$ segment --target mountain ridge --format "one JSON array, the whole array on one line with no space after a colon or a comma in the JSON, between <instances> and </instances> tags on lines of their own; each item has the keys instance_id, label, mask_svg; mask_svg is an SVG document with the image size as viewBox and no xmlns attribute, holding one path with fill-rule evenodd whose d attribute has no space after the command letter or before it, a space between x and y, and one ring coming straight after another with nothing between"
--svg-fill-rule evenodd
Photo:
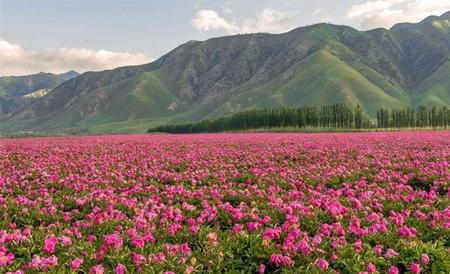
<instances>
[{"instance_id":1,"label":"mountain ridge","mask_svg":"<svg viewBox=\"0 0 450 274\"><path fill-rule=\"evenodd\" d=\"M0 77L0 117L5 117L17 110L28 105L37 100L38 97L43 97L51 90L70 79L77 77L79 74L73 70L60 74L56 74L41 72L36 74L20 76L6 76Z\"/></svg>"}]
</instances>

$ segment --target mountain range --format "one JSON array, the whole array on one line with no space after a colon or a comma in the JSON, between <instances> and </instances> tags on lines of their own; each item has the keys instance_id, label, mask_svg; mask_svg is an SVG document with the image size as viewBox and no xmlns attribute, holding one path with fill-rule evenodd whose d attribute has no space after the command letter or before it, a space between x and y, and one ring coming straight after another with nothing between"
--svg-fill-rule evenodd
<instances>
[{"instance_id":1,"label":"mountain range","mask_svg":"<svg viewBox=\"0 0 450 274\"><path fill-rule=\"evenodd\" d=\"M7 118L9 114L30 104L44 96L59 85L66 81L76 77L80 74L74 71L70 71L62 74L40 73L32 75L22 76L16 76L0 77L0 117Z\"/></svg>"},{"instance_id":2,"label":"mountain range","mask_svg":"<svg viewBox=\"0 0 450 274\"><path fill-rule=\"evenodd\" d=\"M16 131L42 131L72 129L83 129L92 133L103 132L144 132L147 128L166 123L177 123L219 117L247 109L282 106L293 107L312 105L328 105L341 102L354 106L361 105L368 116L374 118L378 108L403 108L421 105L450 106L450 11L440 16L431 16L418 23L400 23L389 29L376 29L368 31L359 31L345 25L319 24L298 28L286 33L278 34L257 33L236 35L210 39L205 41L189 41L149 64L118 68L113 70L97 72L87 72L63 82L41 96L32 97L31 102L10 106L2 104L1 130ZM24 92L15 91L22 97L37 88L32 88ZM4 94L0 77L0 97Z\"/></svg>"}]
</instances>

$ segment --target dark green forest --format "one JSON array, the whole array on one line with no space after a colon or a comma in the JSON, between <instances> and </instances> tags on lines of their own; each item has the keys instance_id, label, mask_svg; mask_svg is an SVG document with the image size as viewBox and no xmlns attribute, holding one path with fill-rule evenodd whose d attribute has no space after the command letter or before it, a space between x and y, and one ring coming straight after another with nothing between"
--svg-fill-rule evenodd
<instances>
[{"instance_id":1,"label":"dark green forest","mask_svg":"<svg viewBox=\"0 0 450 274\"><path fill-rule=\"evenodd\" d=\"M269 109L243 111L229 116L216 119L207 119L200 122L170 125L165 125L149 129L148 133L162 132L169 133L198 133L263 129L286 128L298 128L300 131L305 128L326 129L358 130L371 129L432 128L446 128L450 126L450 110L446 107L438 108L434 106L430 108L420 106L416 109L389 109L381 108L377 110L377 117L376 121L371 120L359 105L355 108L350 107L342 103L332 105L319 107L311 106L293 109L284 107Z\"/></svg>"}]
</instances>

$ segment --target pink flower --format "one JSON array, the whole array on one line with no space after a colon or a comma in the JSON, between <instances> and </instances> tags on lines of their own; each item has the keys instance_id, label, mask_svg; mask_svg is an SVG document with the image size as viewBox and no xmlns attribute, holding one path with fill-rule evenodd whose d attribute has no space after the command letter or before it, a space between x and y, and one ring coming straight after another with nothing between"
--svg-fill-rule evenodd
<instances>
[{"instance_id":1,"label":"pink flower","mask_svg":"<svg viewBox=\"0 0 450 274\"><path fill-rule=\"evenodd\" d=\"M35 255L31 262L29 264L29 268L34 269L38 268L41 263L41 259L39 255Z\"/></svg>"},{"instance_id":2,"label":"pink flower","mask_svg":"<svg viewBox=\"0 0 450 274\"><path fill-rule=\"evenodd\" d=\"M398 256L399 254L394 250L390 248L386 251L385 256L388 259Z\"/></svg>"},{"instance_id":3,"label":"pink flower","mask_svg":"<svg viewBox=\"0 0 450 274\"><path fill-rule=\"evenodd\" d=\"M144 240L150 243L155 243L156 240L155 239L152 234L152 230L149 230L145 232L144 236Z\"/></svg>"},{"instance_id":4,"label":"pink flower","mask_svg":"<svg viewBox=\"0 0 450 274\"><path fill-rule=\"evenodd\" d=\"M381 245L376 245L374 248L374 250L375 254L380 255L381 255L383 249Z\"/></svg>"},{"instance_id":5,"label":"pink flower","mask_svg":"<svg viewBox=\"0 0 450 274\"><path fill-rule=\"evenodd\" d=\"M292 266L294 262L293 262L289 256L284 256L275 253L271 255L270 262L274 264L274 265L278 267L279 266Z\"/></svg>"},{"instance_id":6,"label":"pink flower","mask_svg":"<svg viewBox=\"0 0 450 274\"><path fill-rule=\"evenodd\" d=\"M3 254L4 255L0 255L0 267L6 267L6 266L8 262L8 260L7 256Z\"/></svg>"},{"instance_id":7,"label":"pink flower","mask_svg":"<svg viewBox=\"0 0 450 274\"><path fill-rule=\"evenodd\" d=\"M68 237L64 236L60 238L61 244L61 245L65 247L66 246L70 246L72 243L71 239Z\"/></svg>"},{"instance_id":8,"label":"pink flower","mask_svg":"<svg viewBox=\"0 0 450 274\"><path fill-rule=\"evenodd\" d=\"M31 231L32 231L31 227L26 227L22 232L23 235L25 236L29 236L31 235Z\"/></svg>"},{"instance_id":9,"label":"pink flower","mask_svg":"<svg viewBox=\"0 0 450 274\"><path fill-rule=\"evenodd\" d=\"M286 217L286 222L291 223L289 224L294 224L298 223L298 218L296 216L289 214L287 214Z\"/></svg>"},{"instance_id":10,"label":"pink flower","mask_svg":"<svg viewBox=\"0 0 450 274\"><path fill-rule=\"evenodd\" d=\"M321 259L316 260L315 265L317 266L323 271L327 269L328 269L329 265L329 264L325 259L319 258Z\"/></svg>"},{"instance_id":11,"label":"pink flower","mask_svg":"<svg viewBox=\"0 0 450 274\"><path fill-rule=\"evenodd\" d=\"M417 263L412 263L409 268L410 270L413 274L417 274L421 272L420 265Z\"/></svg>"},{"instance_id":12,"label":"pink flower","mask_svg":"<svg viewBox=\"0 0 450 274\"><path fill-rule=\"evenodd\" d=\"M123 240L118 233L115 233L111 234L104 236L104 244L111 247L115 250L119 250L123 245Z\"/></svg>"},{"instance_id":13,"label":"pink flower","mask_svg":"<svg viewBox=\"0 0 450 274\"><path fill-rule=\"evenodd\" d=\"M165 256L163 252L159 252L155 257L157 263L160 263L165 261Z\"/></svg>"},{"instance_id":14,"label":"pink flower","mask_svg":"<svg viewBox=\"0 0 450 274\"><path fill-rule=\"evenodd\" d=\"M369 263L367 267L367 271L368 273L372 273L376 272L376 266L374 264L370 263Z\"/></svg>"},{"instance_id":15,"label":"pink flower","mask_svg":"<svg viewBox=\"0 0 450 274\"><path fill-rule=\"evenodd\" d=\"M207 237L207 239L212 245L216 245L218 244L217 241L217 233L211 232L209 233L208 233L206 237Z\"/></svg>"},{"instance_id":16,"label":"pink flower","mask_svg":"<svg viewBox=\"0 0 450 274\"><path fill-rule=\"evenodd\" d=\"M317 246L318 245L322 242L322 239L320 235L315 235L313 239L313 244Z\"/></svg>"},{"instance_id":17,"label":"pink flower","mask_svg":"<svg viewBox=\"0 0 450 274\"><path fill-rule=\"evenodd\" d=\"M259 268L258 269L258 273L261 274L265 273L266 266L264 264L260 264Z\"/></svg>"},{"instance_id":18,"label":"pink flower","mask_svg":"<svg viewBox=\"0 0 450 274\"><path fill-rule=\"evenodd\" d=\"M123 264L118 264L115 269L115 274L122 274L126 273L127 269L126 268Z\"/></svg>"},{"instance_id":19,"label":"pink flower","mask_svg":"<svg viewBox=\"0 0 450 274\"><path fill-rule=\"evenodd\" d=\"M6 272L6 274L23 274L25 273L21 270L18 270L14 272Z\"/></svg>"},{"instance_id":20,"label":"pink flower","mask_svg":"<svg viewBox=\"0 0 450 274\"><path fill-rule=\"evenodd\" d=\"M190 248L188 243L185 243L181 245L180 250L181 248L181 253L186 256L190 256L192 251L191 252L191 248Z\"/></svg>"},{"instance_id":21,"label":"pink flower","mask_svg":"<svg viewBox=\"0 0 450 274\"><path fill-rule=\"evenodd\" d=\"M84 260L81 258L76 258L71 262L70 267L72 270L76 270L80 267Z\"/></svg>"},{"instance_id":22,"label":"pink flower","mask_svg":"<svg viewBox=\"0 0 450 274\"><path fill-rule=\"evenodd\" d=\"M399 272L398 268L394 266L391 266L388 270L388 274L398 274Z\"/></svg>"},{"instance_id":23,"label":"pink flower","mask_svg":"<svg viewBox=\"0 0 450 274\"><path fill-rule=\"evenodd\" d=\"M96 241L97 237L94 235L88 235L86 241L87 239L87 242L91 243L95 241Z\"/></svg>"},{"instance_id":24,"label":"pink flower","mask_svg":"<svg viewBox=\"0 0 450 274\"><path fill-rule=\"evenodd\" d=\"M190 274L194 271L194 267L192 266L188 266L187 268L186 266L185 273L186 274Z\"/></svg>"},{"instance_id":25,"label":"pink flower","mask_svg":"<svg viewBox=\"0 0 450 274\"><path fill-rule=\"evenodd\" d=\"M45 253L49 254L53 254L55 251L55 247L58 242L58 238L54 236L51 236L44 240L44 245L43 249Z\"/></svg>"},{"instance_id":26,"label":"pink flower","mask_svg":"<svg viewBox=\"0 0 450 274\"><path fill-rule=\"evenodd\" d=\"M359 239L355 241L354 245L354 249L356 253L360 253L363 250L362 245L362 241Z\"/></svg>"},{"instance_id":27,"label":"pink flower","mask_svg":"<svg viewBox=\"0 0 450 274\"><path fill-rule=\"evenodd\" d=\"M410 227L404 226L403 226L399 228L398 232L399 236L401 236L407 238L415 237L417 234L417 233L416 229Z\"/></svg>"},{"instance_id":28,"label":"pink flower","mask_svg":"<svg viewBox=\"0 0 450 274\"><path fill-rule=\"evenodd\" d=\"M200 226L196 225L193 225L189 227L189 231L192 235L196 235L200 229Z\"/></svg>"},{"instance_id":29,"label":"pink flower","mask_svg":"<svg viewBox=\"0 0 450 274\"><path fill-rule=\"evenodd\" d=\"M103 265L99 264L99 265L94 266L89 270L89 274L102 274L104 273L104 269Z\"/></svg>"},{"instance_id":30,"label":"pink flower","mask_svg":"<svg viewBox=\"0 0 450 274\"><path fill-rule=\"evenodd\" d=\"M338 256L336 254L332 254L331 259L334 263L335 262L338 260Z\"/></svg>"},{"instance_id":31,"label":"pink flower","mask_svg":"<svg viewBox=\"0 0 450 274\"><path fill-rule=\"evenodd\" d=\"M282 232L280 228L267 228L265 232L263 234L263 238L267 240L272 240L279 239L280 235L281 237L281 232Z\"/></svg>"},{"instance_id":32,"label":"pink flower","mask_svg":"<svg viewBox=\"0 0 450 274\"><path fill-rule=\"evenodd\" d=\"M178 231L182 229L182 226L179 224L175 223L170 225L169 225L168 229L168 233L170 236L174 236L176 233Z\"/></svg>"},{"instance_id":33,"label":"pink flower","mask_svg":"<svg viewBox=\"0 0 450 274\"><path fill-rule=\"evenodd\" d=\"M311 248L308 242L307 238L305 238L300 241L299 241L297 245L298 245L298 247L304 256L307 256L309 253Z\"/></svg>"},{"instance_id":34,"label":"pink flower","mask_svg":"<svg viewBox=\"0 0 450 274\"><path fill-rule=\"evenodd\" d=\"M43 270L46 270L51 267L59 265L58 264L58 258L55 256L53 255L47 258L42 258L41 262L41 266Z\"/></svg>"},{"instance_id":35,"label":"pink flower","mask_svg":"<svg viewBox=\"0 0 450 274\"><path fill-rule=\"evenodd\" d=\"M426 254L422 254L421 256L421 260L422 264L427 265L429 264L430 260L428 255Z\"/></svg>"},{"instance_id":36,"label":"pink flower","mask_svg":"<svg viewBox=\"0 0 450 274\"><path fill-rule=\"evenodd\" d=\"M138 268L144 263L146 262L146 259L144 255L135 253L133 252L132 254L133 264ZM159 263L158 261L157 263Z\"/></svg>"},{"instance_id":37,"label":"pink flower","mask_svg":"<svg viewBox=\"0 0 450 274\"><path fill-rule=\"evenodd\" d=\"M258 230L261 226L261 224L257 222L248 222L247 225L248 230L252 232L254 232Z\"/></svg>"},{"instance_id":38,"label":"pink flower","mask_svg":"<svg viewBox=\"0 0 450 274\"><path fill-rule=\"evenodd\" d=\"M132 239L132 244L137 248L143 248L145 246L145 242L143 238L141 237L136 237Z\"/></svg>"}]
</instances>

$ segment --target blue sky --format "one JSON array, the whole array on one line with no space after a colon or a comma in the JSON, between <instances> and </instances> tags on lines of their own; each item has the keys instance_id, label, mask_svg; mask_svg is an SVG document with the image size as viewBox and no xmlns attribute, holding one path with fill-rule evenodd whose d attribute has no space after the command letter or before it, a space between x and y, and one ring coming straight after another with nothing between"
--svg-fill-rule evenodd
<instances>
[{"instance_id":1,"label":"blue sky","mask_svg":"<svg viewBox=\"0 0 450 274\"><path fill-rule=\"evenodd\" d=\"M238 33L259 32L281 33L296 27L322 22L350 25L359 29L369 29L377 27L391 27L394 23L407 21L414 22L432 14L438 15L450 9L450 0L342 0L338 1L326 0L307 1L303 0L227 0L223 1L203 0L128 0L124 1L108 0L0 0L0 75L26 74L41 71L61 72L71 68L81 71L107 69L124 65L145 63L157 58L180 44L190 40L203 40L213 37Z\"/></svg>"}]
</instances>

